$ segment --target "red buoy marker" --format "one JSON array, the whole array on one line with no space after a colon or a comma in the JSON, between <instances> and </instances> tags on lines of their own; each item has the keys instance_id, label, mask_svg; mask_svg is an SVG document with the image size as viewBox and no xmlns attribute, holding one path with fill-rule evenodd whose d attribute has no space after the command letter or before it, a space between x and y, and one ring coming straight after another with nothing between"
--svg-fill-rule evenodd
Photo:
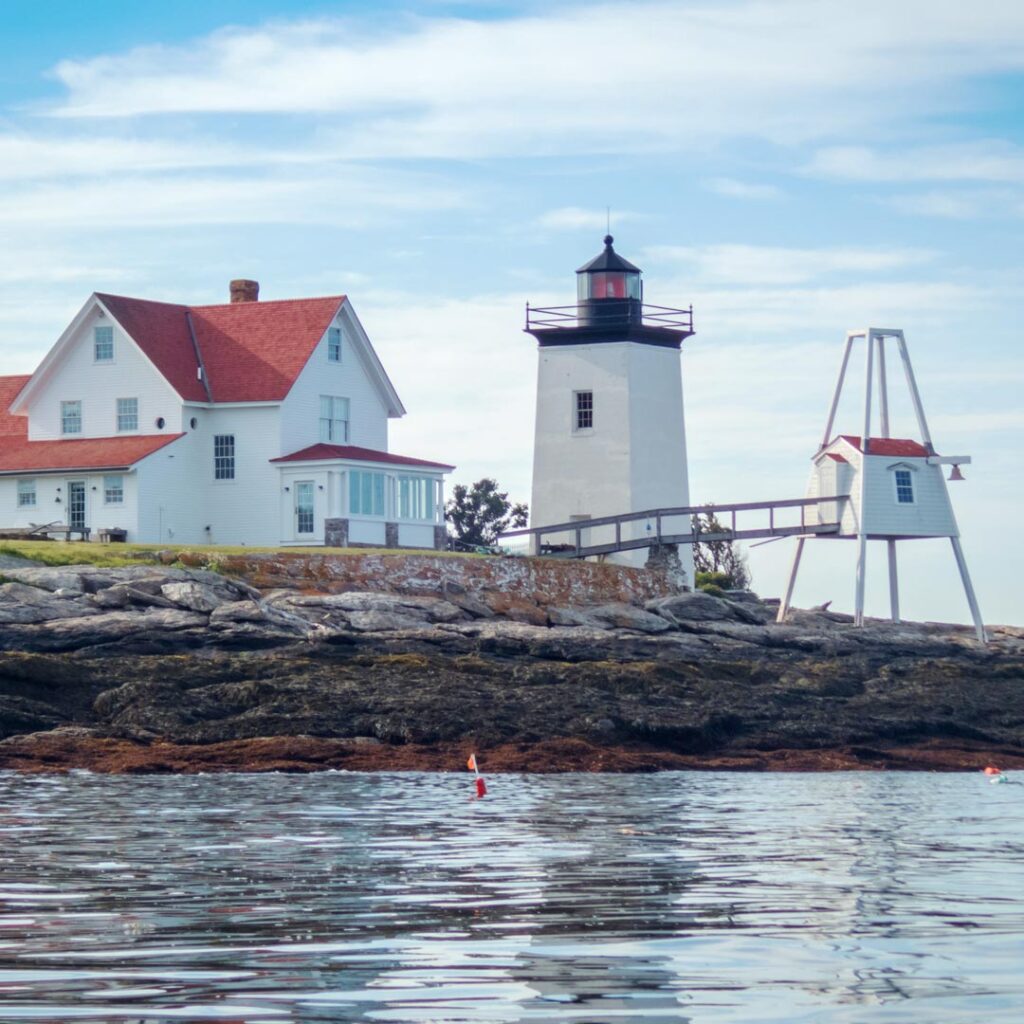
<instances>
[{"instance_id":1,"label":"red buoy marker","mask_svg":"<svg viewBox=\"0 0 1024 1024\"><path fill-rule=\"evenodd\" d=\"M475 752L469 756L467 763L467 768L475 773L475 780L476 798L481 800L487 793L487 789L485 781L479 772Z\"/></svg>"}]
</instances>

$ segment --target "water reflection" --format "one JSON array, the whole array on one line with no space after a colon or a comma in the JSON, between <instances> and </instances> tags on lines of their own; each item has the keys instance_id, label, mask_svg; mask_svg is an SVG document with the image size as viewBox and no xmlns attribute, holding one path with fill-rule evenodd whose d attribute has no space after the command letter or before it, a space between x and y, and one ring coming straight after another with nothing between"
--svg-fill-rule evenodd
<instances>
[{"instance_id":1,"label":"water reflection","mask_svg":"<svg viewBox=\"0 0 1024 1024\"><path fill-rule=\"evenodd\" d=\"M0 1020L233 1021L861 1021L1019 1021L1024 992L1017 965L1024 960L1024 810L1012 787L989 787L973 776L889 774L495 777L487 800L471 802L467 778L429 774L365 776L335 773L313 776L241 776L142 778L0 776Z\"/></svg>"}]
</instances>

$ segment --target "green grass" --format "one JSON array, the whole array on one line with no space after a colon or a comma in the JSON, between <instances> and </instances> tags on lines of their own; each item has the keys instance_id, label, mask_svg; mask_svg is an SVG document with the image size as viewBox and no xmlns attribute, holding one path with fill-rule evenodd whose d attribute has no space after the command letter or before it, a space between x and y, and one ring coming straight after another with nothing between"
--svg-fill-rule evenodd
<instances>
[{"instance_id":1,"label":"green grass","mask_svg":"<svg viewBox=\"0 0 1024 1024\"><path fill-rule=\"evenodd\" d=\"M51 566L86 564L102 567L115 567L157 562L157 552L172 551L177 555L190 553L208 556L207 563L214 563L221 558L234 555L281 554L333 555L351 556L366 555L405 555L414 554L456 558L474 558L483 556L467 553L411 549L301 547L272 547L213 545L191 545L185 546L142 544L117 544L103 545L89 542L71 541L8 541L0 541L0 553L32 560Z\"/></svg>"}]
</instances>

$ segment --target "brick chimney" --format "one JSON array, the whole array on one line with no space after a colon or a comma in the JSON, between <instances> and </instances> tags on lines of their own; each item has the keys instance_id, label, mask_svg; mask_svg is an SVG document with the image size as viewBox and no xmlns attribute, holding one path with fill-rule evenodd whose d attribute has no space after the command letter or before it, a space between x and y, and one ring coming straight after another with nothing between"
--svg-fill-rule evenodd
<instances>
[{"instance_id":1,"label":"brick chimney","mask_svg":"<svg viewBox=\"0 0 1024 1024\"><path fill-rule=\"evenodd\" d=\"M237 279L231 281L229 286L230 290L230 303L254 302L258 301L259 293L259 285L258 281L243 279Z\"/></svg>"}]
</instances>

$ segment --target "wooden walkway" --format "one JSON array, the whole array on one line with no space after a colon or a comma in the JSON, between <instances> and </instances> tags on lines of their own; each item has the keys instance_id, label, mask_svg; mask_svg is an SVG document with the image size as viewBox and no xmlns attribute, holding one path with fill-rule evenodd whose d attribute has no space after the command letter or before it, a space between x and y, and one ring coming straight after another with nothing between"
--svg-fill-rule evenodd
<instances>
[{"instance_id":1,"label":"wooden walkway","mask_svg":"<svg viewBox=\"0 0 1024 1024\"><path fill-rule=\"evenodd\" d=\"M517 537L531 537L531 552L551 557L582 558L666 545L838 534L839 522L807 522L807 508L828 505L838 509L848 498L831 496L825 498L788 499L775 501L701 505L647 510L611 516L579 520L508 532L501 535L498 542ZM696 529L698 516L712 513L724 528L719 533ZM740 526L739 516L759 512L762 520L757 526ZM623 536L623 525L643 522L640 536ZM799 510L798 522L779 522L781 510ZM682 517L686 520L685 533L680 531ZM601 543L594 535L602 534Z\"/></svg>"}]
</instances>

